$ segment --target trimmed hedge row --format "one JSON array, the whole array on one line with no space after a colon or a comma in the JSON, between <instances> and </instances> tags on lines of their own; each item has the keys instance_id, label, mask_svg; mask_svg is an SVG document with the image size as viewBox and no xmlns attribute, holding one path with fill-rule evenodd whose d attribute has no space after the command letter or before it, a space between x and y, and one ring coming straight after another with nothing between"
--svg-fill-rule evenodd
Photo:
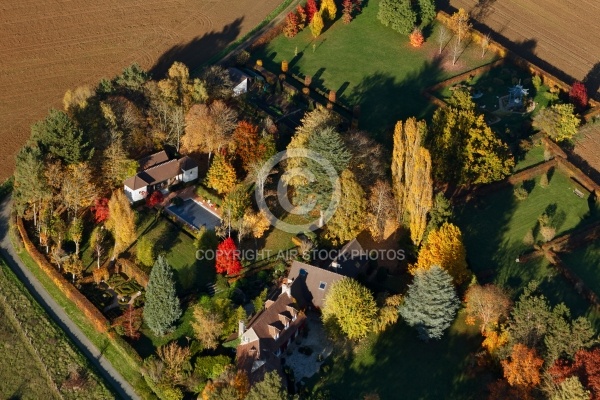
<instances>
[{"instance_id":1,"label":"trimmed hedge row","mask_svg":"<svg viewBox=\"0 0 600 400\"><path fill-rule=\"evenodd\" d=\"M106 317L58 271L57 271L39 251L29 238L23 223L22 218L18 217L16 223L26 250L32 258L38 265L52 280L56 285L65 295L69 299L79 308L93 325L98 332L105 332L109 329L110 324Z\"/></svg>"},{"instance_id":2,"label":"trimmed hedge row","mask_svg":"<svg viewBox=\"0 0 600 400\"><path fill-rule=\"evenodd\" d=\"M149 275L132 262L126 259L121 258L117 260L117 265L120 271L127 275L130 278L135 280L139 284L143 287L146 288L148 284L149 280Z\"/></svg>"}]
</instances>

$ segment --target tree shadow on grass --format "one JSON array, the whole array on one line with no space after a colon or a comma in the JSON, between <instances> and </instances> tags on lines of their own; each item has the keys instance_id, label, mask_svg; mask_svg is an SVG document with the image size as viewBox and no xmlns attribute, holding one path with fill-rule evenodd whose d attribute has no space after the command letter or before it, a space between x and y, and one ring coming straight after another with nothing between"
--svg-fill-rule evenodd
<instances>
[{"instance_id":1,"label":"tree shadow on grass","mask_svg":"<svg viewBox=\"0 0 600 400\"><path fill-rule=\"evenodd\" d=\"M197 68L230 44L235 41L241 31L241 26L244 18L240 17L229 24L224 26L221 31L212 31L196 38L186 44L173 46L159 57L155 64L149 71L155 78L164 76L170 66L176 61L184 63L191 70Z\"/></svg>"},{"instance_id":2,"label":"tree shadow on grass","mask_svg":"<svg viewBox=\"0 0 600 400\"><path fill-rule=\"evenodd\" d=\"M422 119L433 110L433 106L422 96L422 91L436 82L441 81L443 74L440 58L436 58L432 61L427 63L419 70L409 74L399 83L393 76L380 72L376 72L364 78L362 82L355 87L347 97L348 103L361 106L359 122L360 127L373 133L380 142L391 145L391 138L394 125L399 120L414 116Z\"/></svg>"}]
</instances>

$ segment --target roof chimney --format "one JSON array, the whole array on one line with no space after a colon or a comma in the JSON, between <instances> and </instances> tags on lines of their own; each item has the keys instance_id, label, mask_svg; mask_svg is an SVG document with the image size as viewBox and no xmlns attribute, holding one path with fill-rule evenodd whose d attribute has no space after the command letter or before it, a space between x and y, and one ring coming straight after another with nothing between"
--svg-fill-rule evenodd
<instances>
[{"instance_id":1,"label":"roof chimney","mask_svg":"<svg viewBox=\"0 0 600 400\"><path fill-rule=\"evenodd\" d=\"M246 329L245 323L243 320L239 320L238 323L238 332L239 336L237 337L242 337L242 336Z\"/></svg>"},{"instance_id":2,"label":"roof chimney","mask_svg":"<svg viewBox=\"0 0 600 400\"><path fill-rule=\"evenodd\" d=\"M290 297L291 297L291 282L287 281L282 284L282 289L281 294L286 294ZM288 284L289 282L290 284Z\"/></svg>"}]
</instances>

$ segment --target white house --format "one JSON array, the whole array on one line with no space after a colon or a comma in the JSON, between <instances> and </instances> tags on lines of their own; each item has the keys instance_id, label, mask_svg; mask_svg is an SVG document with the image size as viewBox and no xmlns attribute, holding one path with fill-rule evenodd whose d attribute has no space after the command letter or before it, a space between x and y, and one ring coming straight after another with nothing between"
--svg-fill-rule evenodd
<instances>
[{"instance_id":1,"label":"white house","mask_svg":"<svg viewBox=\"0 0 600 400\"><path fill-rule=\"evenodd\" d=\"M229 72L231 79L233 83L233 95L236 96L247 92L249 84L252 78L247 74L240 70L236 68L229 68Z\"/></svg>"},{"instance_id":2,"label":"white house","mask_svg":"<svg viewBox=\"0 0 600 400\"><path fill-rule=\"evenodd\" d=\"M124 192L131 203L145 199L148 195L157 190L165 189L176 183L183 182L189 182L198 178L198 165L194 160L186 156L179 159L170 159L165 151L161 151L138 161L140 166L140 171L136 175L125 180L124 185Z\"/></svg>"}]
</instances>

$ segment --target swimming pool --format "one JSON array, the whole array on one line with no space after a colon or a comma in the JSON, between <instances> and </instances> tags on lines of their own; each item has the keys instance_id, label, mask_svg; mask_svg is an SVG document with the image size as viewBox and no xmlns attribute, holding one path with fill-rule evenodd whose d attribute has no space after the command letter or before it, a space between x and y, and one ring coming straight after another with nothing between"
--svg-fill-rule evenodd
<instances>
[{"instance_id":1,"label":"swimming pool","mask_svg":"<svg viewBox=\"0 0 600 400\"><path fill-rule=\"evenodd\" d=\"M187 199L180 205L171 205L166 209L174 214L181 220L198 229L204 226L208 229L214 229L221 222L220 218L192 199Z\"/></svg>"}]
</instances>

